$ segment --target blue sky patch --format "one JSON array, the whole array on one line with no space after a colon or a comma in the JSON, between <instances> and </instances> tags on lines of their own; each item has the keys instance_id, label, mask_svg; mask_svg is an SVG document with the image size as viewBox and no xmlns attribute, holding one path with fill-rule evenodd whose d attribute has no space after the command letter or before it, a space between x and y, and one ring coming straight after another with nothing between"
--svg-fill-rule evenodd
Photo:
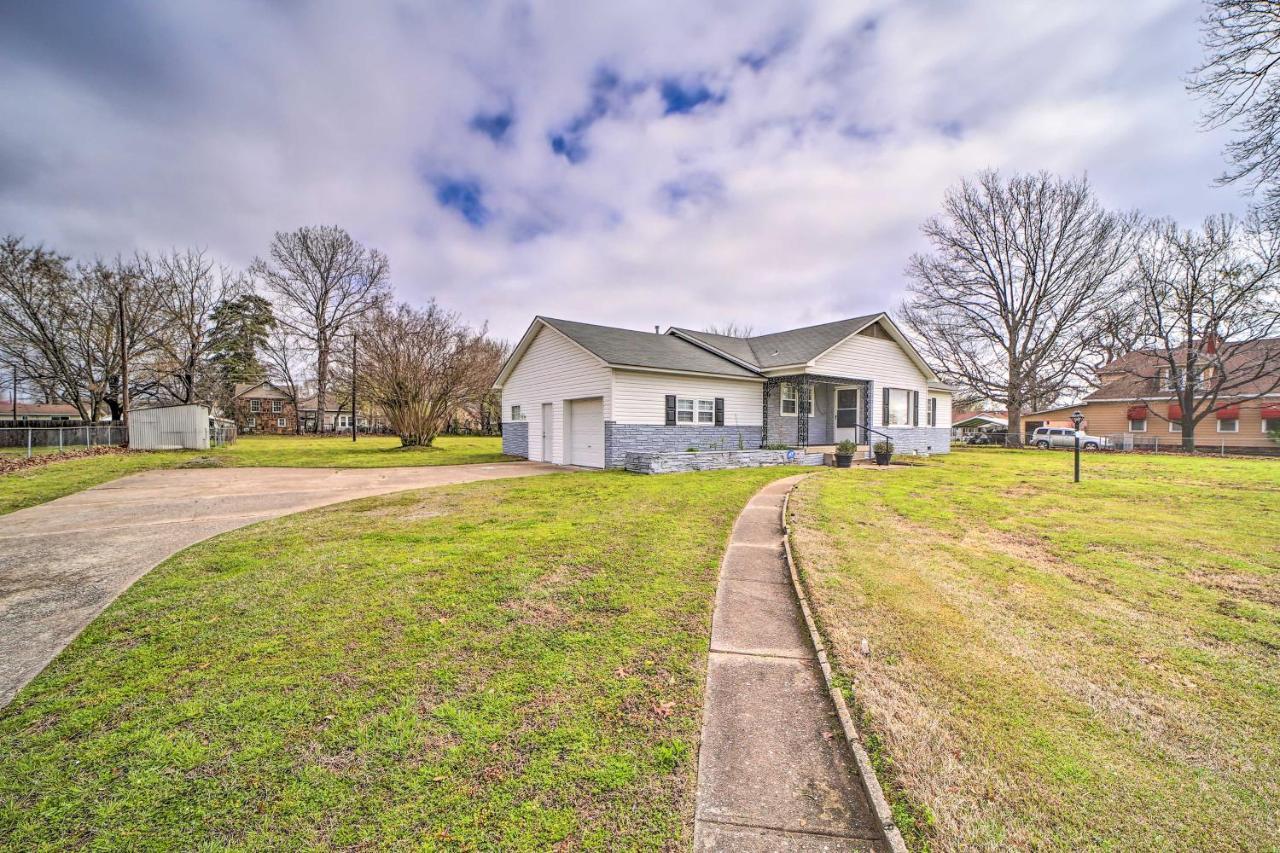
<instances>
[{"instance_id":1,"label":"blue sky patch","mask_svg":"<svg viewBox=\"0 0 1280 853\"><path fill-rule=\"evenodd\" d=\"M446 177L438 177L433 180L436 201L443 207L455 210L471 225L478 228L483 227L491 218L491 212L484 203L482 186L477 180Z\"/></svg>"},{"instance_id":2,"label":"blue sky patch","mask_svg":"<svg viewBox=\"0 0 1280 853\"><path fill-rule=\"evenodd\" d=\"M725 95L714 93L703 83L686 83L673 77L662 81L660 90L665 106L664 115L679 114L688 114L704 104L718 105L725 100Z\"/></svg>"},{"instance_id":3,"label":"blue sky patch","mask_svg":"<svg viewBox=\"0 0 1280 853\"><path fill-rule=\"evenodd\" d=\"M484 134L496 143L503 142L514 123L515 118L511 109L502 112L490 113L476 113L469 122L469 127L474 131Z\"/></svg>"},{"instance_id":4,"label":"blue sky patch","mask_svg":"<svg viewBox=\"0 0 1280 853\"><path fill-rule=\"evenodd\" d=\"M645 89L644 83L626 83L616 71L606 67L597 70L590 87L590 98L587 107L562 127L548 134L548 141L553 152L576 164L586 159L589 153L585 138L588 131L593 124L611 113L622 110L630 99Z\"/></svg>"}]
</instances>

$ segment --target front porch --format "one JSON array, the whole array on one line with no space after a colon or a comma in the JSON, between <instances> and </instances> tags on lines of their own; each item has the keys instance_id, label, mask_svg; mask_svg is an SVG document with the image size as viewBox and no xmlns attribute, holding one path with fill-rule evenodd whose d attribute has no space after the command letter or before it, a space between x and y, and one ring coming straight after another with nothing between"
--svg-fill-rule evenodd
<instances>
[{"instance_id":1,"label":"front porch","mask_svg":"<svg viewBox=\"0 0 1280 853\"><path fill-rule=\"evenodd\" d=\"M871 420L871 400L874 389L872 380L849 377L806 374L769 377L763 388L763 425L761 446L766 448L783 446L815 453L833 453L841 441L850 440L859 445L859 455L870 454L870 441L875 436L867 430Z\"/></svg>"}]
</instances>

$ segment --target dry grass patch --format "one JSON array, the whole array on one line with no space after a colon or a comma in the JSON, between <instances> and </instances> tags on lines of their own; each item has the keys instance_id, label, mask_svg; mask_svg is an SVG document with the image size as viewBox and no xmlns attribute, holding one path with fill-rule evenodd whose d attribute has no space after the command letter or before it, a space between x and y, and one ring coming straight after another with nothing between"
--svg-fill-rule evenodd
<instances>
[{"instance_id":1,"label":"dry grass patch","mask_svg":"<svg viewBox=\"0 0 1280 853\"><path fill-rule=\"evenodd\" d=\"M1272 595L1280 570L1280 526L1268 522L1280 505L1280 464L1265 461L1093 456L1080 487L1072 487L1061 454L985 451L954 454L892 480L832 471L804 482L793 504L795 546L816 610L884 766L895 785L896 806L917 847L968 849L976 847L1174 849L1276 848L1280 843L1275 804L1280 798L1280 655L1280 612ZM869 659L857 652L864 636L873 648Z\"/></svg>"}]
</instances>

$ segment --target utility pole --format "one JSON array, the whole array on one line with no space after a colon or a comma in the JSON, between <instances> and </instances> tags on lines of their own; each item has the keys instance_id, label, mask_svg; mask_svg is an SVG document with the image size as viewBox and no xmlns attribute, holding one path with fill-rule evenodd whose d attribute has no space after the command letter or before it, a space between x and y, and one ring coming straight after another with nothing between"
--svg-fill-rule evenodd
<instances>
[{"instance_id":1,"label":"utility pole","mask_svg":"<svg viewBox=\"0 0 1280 853\"><path fill-rule=\"evenodd\" d=\"M130 401L129 396L129 371L128 348L126 337L125 292L128 286L123 284L118 294L118 311L120 346L121 372L121 415L124 434L124 445L128 447L128 422Z\"/></svg>"},{"instance_id":2,"label":"utility pole","mask_svg":"<svg viewBox=\"0 0 1280 853\"><path fill-rule=\"evenodd\" d=\"M351 431L351 435L353 443L357 441L357 396L356 392L357 348L357 335L354 331L352 334L352 353L351 398L352 414Z\"/></svg>"}]
</instances>

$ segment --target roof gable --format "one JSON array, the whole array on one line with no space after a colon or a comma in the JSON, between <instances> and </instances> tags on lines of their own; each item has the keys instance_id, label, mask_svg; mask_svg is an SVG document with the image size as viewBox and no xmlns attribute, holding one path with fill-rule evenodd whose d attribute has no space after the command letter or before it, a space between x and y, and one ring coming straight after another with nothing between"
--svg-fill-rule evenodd
<instances>
[{"instance_id":1,"label":"roof gable","mask_svg":"<svg viewBox=\"0 0 1280 853\"><path fill-rule=\"evenodd\" d=\"M567 338L609 367L643 369L744 378L758 378L755 372L689 342L673 336L577 322L538 316L512 353L495 382L495 387L502 386L541 328L548 327Z\"/></svg>"}]
</instances>

